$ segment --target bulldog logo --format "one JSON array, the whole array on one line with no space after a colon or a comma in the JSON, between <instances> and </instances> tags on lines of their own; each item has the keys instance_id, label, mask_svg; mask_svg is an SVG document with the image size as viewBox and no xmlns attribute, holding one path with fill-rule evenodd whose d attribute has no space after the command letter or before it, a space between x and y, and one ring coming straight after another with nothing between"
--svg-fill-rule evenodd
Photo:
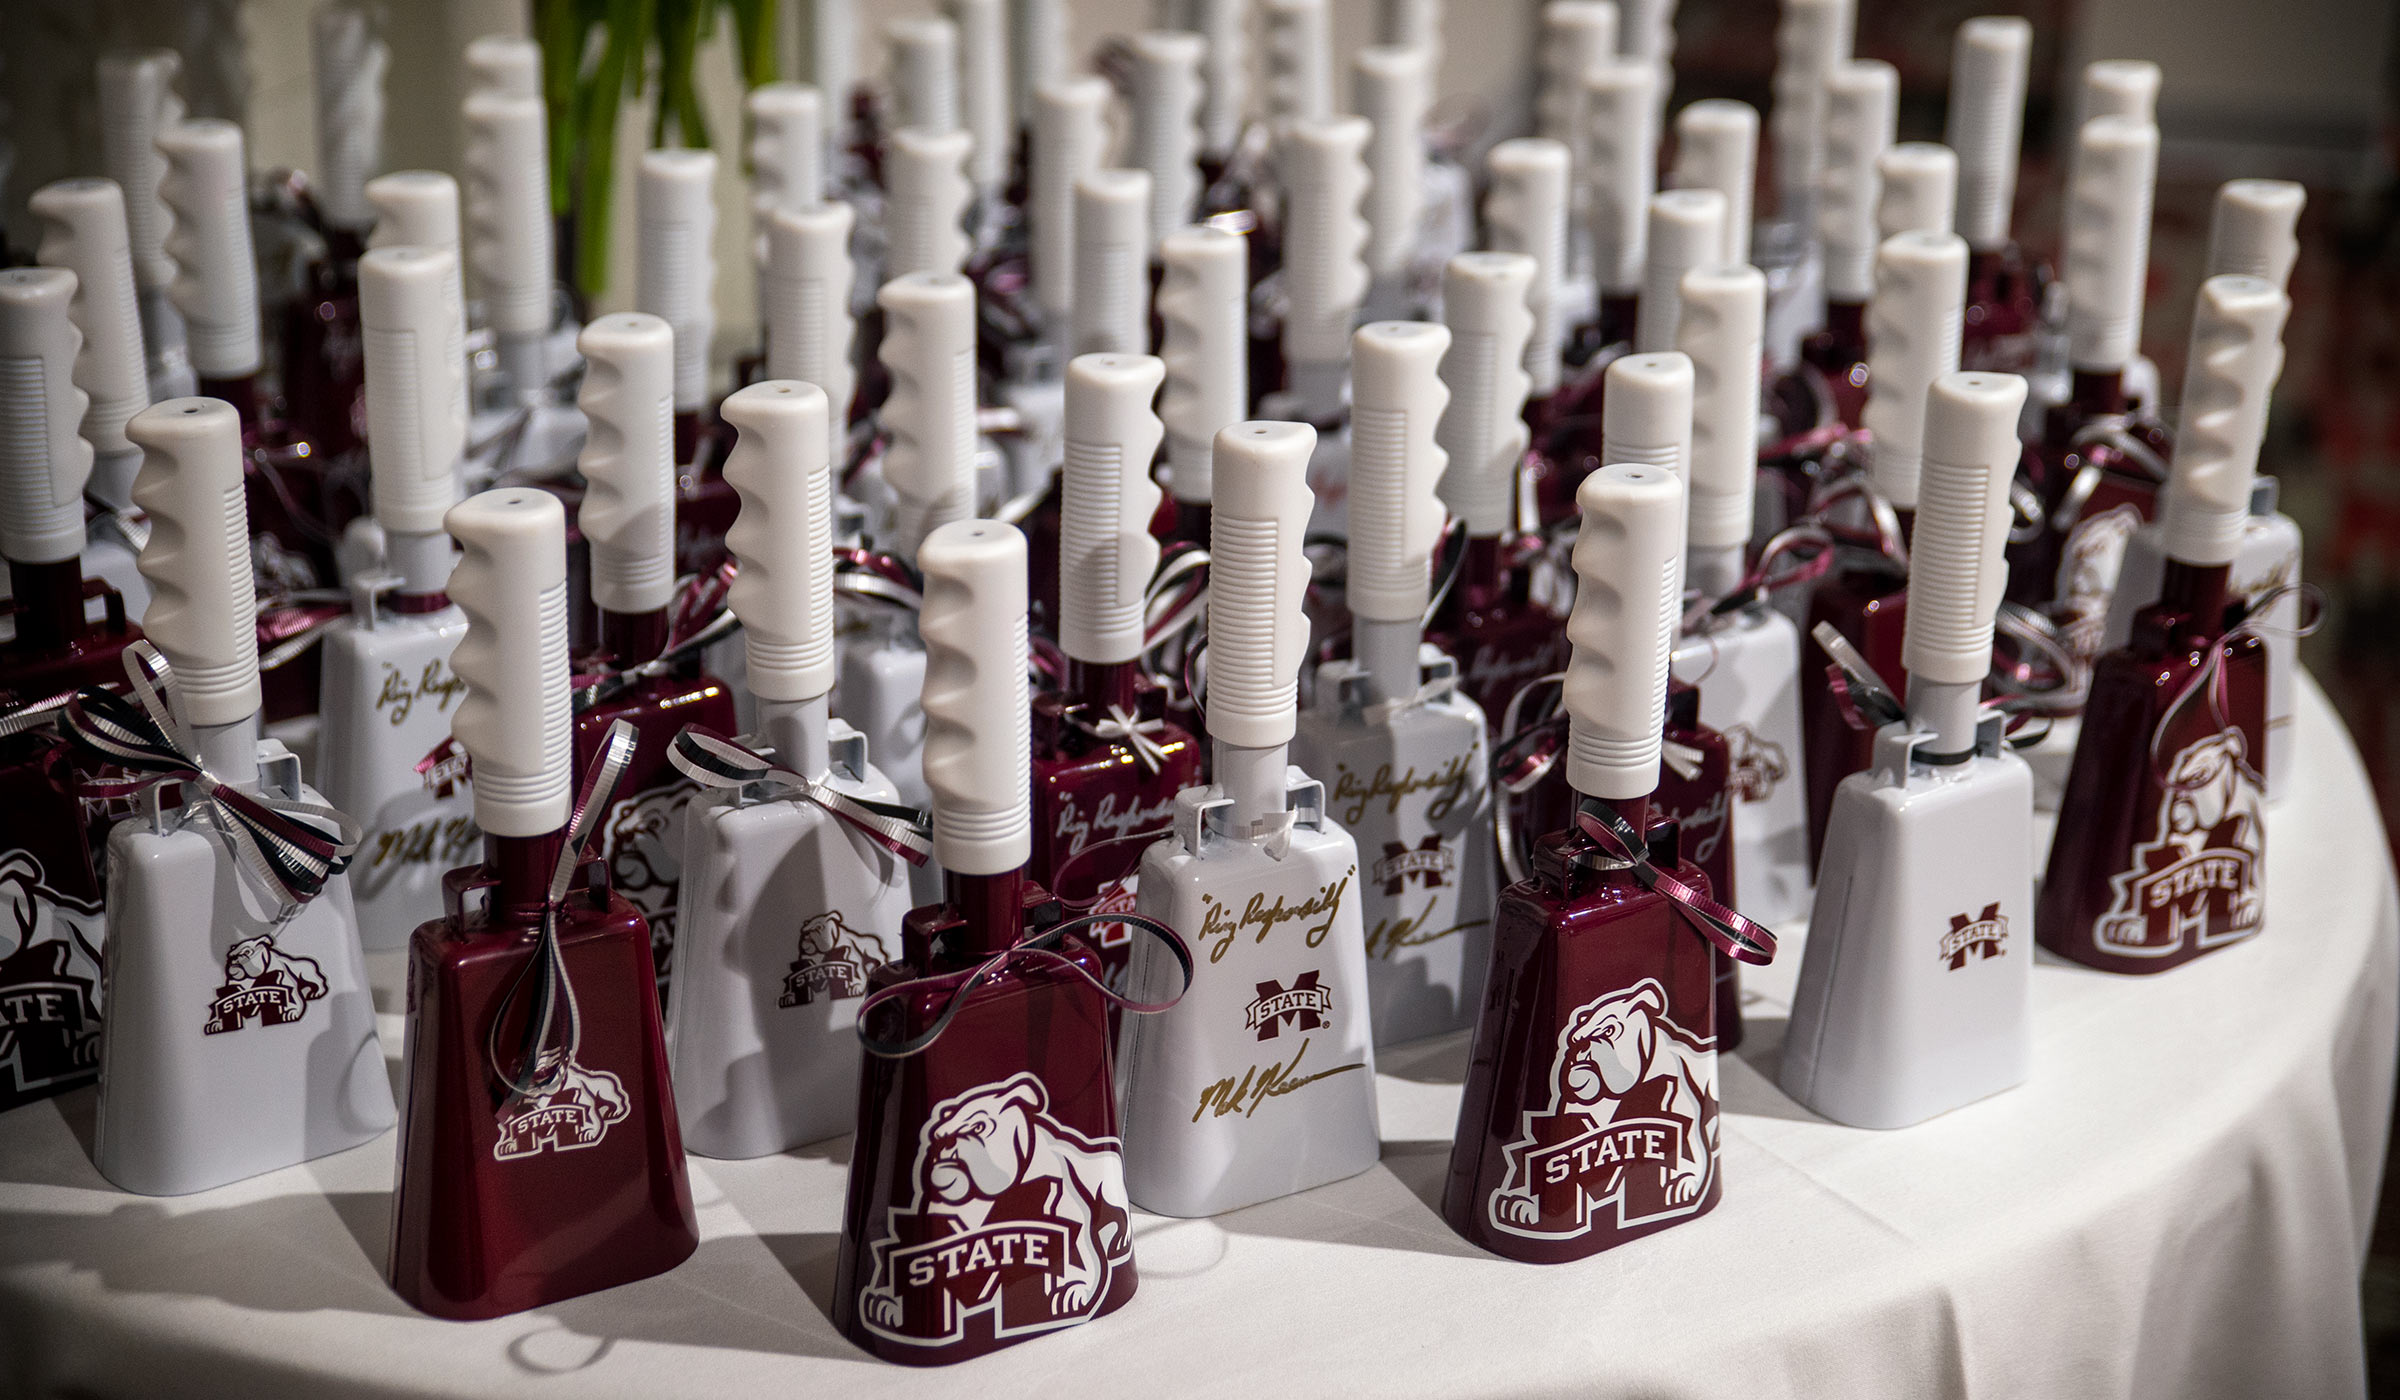
<instances>
[{"instance_id":1,"label":"bulldog logo","mask_svg":"<svg viewBox=\"0 0 2400 1400\"><path fill-rule=\"evenodd\" d=\"M1262 1042L1276 1038L1286 1023L1300 1033L1324 1027L1332 1008L1329 989L1319 986L1321 971L1312 969L1295 977L1292 986L1288 989L1272 979L1256 982L1257 998L1247 1007L1244 1026L1256 1032L1256 1038Z\"/></svg>"},{"instance_id":2,"label":"bulldog logo","mask_svg":"<svg viewBox=\"0 0 2400 1400\"><path fill-rule=\"evenodd\" d=\"M1385 895L1391 897L1399 896L1410 881L1421 881L1425 888L1442 887L1456 873L1456 857L1445 845L1442 834L1436 833L1424 837L1414 848L1401 841L1383 842L1385 856L1373 865L1372 878L1381 884Z\"/></svg>"},{"instance_id":3,"label":"bulldog logo","mask_svg":"<svg viewBox=\"0 0 2400 1400\"><path fill-rule=\"evenodd\" d=\"M1614 1210L1602 1228L1625 1229L1696 1214L1713 1203L1718 1140L1715 1041L1696 1038L1668 1019L1665 990L1657 980L1649 979L1607 995L1578 1008L1560 1034L1548 1111L1524 1114L1522 1135L1504 1150L1509 1172L1487 1202L1493 1227L1526 1238L1563 1239L1587 1234L1605 1206Z\"/></svg>"},{"instance_id":4,"label":"bulldog logo","mask_svg":"<svg viewBox=\"0 0 2400 1400\"><path fill-rule=\"evenodd\" d=\"M1737 724L1722 730L1730 751L1729 787L1740 802L1763 802L1790 773L1790 761L1783 746L1758 735L1749 725Z\"/></svg>"},{"instance_id":5,"label":"bulldog logo","mask_svg":"<svg viewBox=\"0 0 2400 1400\"><path fill-rule=\"evenodd\" d=\"M620 802L611 810L603 836L603 857L607 862L612 886L641 912L650 927L655 968L662 994L666 987L675 931L681 872L680 856L685 810L693 790L687 783L656 788Z\"/></svg>"},{"instance_id":6,"label":"bulldog logo","mask_svg":"<svg viewBox=\"0 0 2400 1400\"><path fill-rule=\"evenodd\" d=\"M225 960L226 983L219 988L203 1032L209 1035L240 1031L254 1016L262 1027L289 1024L302 1020L309 1003L325 996L329 986L316 961L280 951L271 935L263 934L234 943Z\"/></svg>"},{"instance_id":7,"label":"bulldog logo","mask_svg":"<svg viewBox=\"0 0 2400 1400\"><path fill-rule=\"evenodd\" d=\"M1951 917L1949 927L1940 940L1940 956L1950 970L1956 971L1964 968L1970 956L1988 960L2003 955L2009 920L2000 914L1998 902L1991 902L1975 915L1960 913Z\"/></svg>"},{"instance_id":8,"label":"bulldog logo","mask_svg":"<svg viewBox=\"0 0 2400 1400\"><path fill-rule=\"evenodd\" d=\"M39 859L20 849L0 857L0 983L0 1108L10 1107L22 1097L87 1081L98 1073L100 1043L100 956L97 945L102 922L99 904L66 896L48 886Z\"/></svg>"},{"instance_id":9,"label":"bulldog logo","mask_svg":"<svg viewBox=\"0 0 2400 1400\"><path fill-rule=\"evenodd\" d=\"M791 963L778 1000L778 1007L789 1008L807 1005L818 1000L841 1000L864 996L868 971L888 959L881 941L848 927L838 911L828 911L806 920L799 929L797 958Z\"/></svg>"},{"instance_id":10,"label":"bulldog logo","mask_svg":"<svg viewBox=\"0 0 2400 1400\"><path fill-rule=\"evenodd\" d=\"M2229 727L2182 748L2168 766L2151 840L2135 845L2132 867L2112 877L2113 905L2094 927L2095 945L2104 952L2136 957L2161 957L2180 951L2190 941L2204 949L2245 938L2259 930L2264 905L2258 879L2263 821L2261 776L2247 763L2246 742L2238 728Z\"/></svg>"},{"instance_id":11,"label":"bulldog logo","mask_svg":"<svg viewBox=\"0 0 2400 1400\"><path fill-rule=\"evenodd\" d=\"M560 1068L561 1058L557 1051L545 1051L542 1062L546 1070L555 1071L548 1087L536 1095L513 1100L499 1119L493 1158L503 1162L534 1156L545 1150L564 1152L598 1145L610 1127L629 1116L631 1104L619 1078L609 1072L590 1069L568 1058Z\"/></svg>"},{"instance_id":12,"label":"bulldog logo","mask_svg":"<svg viewBox=\"0 0 2400 1400\"><path fill-rule=\"evenodd\" d=\"M2128 542L2141 523L2141 514L2132 504L2121 504L2078 521L2070 530L2063 545L2063 560L2060 572L2064 584L2054 608L2070 649L2080 660L2091 661L2101 650L2110 600L2120 574Z\"/></svg>"},{"instance_id":13,"label":"bulldog logo","mask_svg":"<svg viewBox=\"0 0 2400 1400\"><path fill-rule=\"evenodd\" d=\"M884 1239L871 1247L872 1267L859 1299L861 1320L874 1333L900 1343L938 1347L964 1339L968 1318L985 1314L996 1338L1066 1327L1094 1315L1109 1296L1116 1269L1131 1266L1129 1215L1118 1139L1085 1137L1051 1117L1044 1083L1029 1072L946 1100L935 1109L920 1134L913 1203L890 1212Z\"/></svg>"}]
</instances>

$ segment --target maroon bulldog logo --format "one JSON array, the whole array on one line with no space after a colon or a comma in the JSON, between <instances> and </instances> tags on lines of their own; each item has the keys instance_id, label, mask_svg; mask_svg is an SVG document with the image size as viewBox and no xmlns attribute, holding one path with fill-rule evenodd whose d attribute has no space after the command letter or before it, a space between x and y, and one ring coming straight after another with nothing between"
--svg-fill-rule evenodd
<instances>
[{"instance_id":1,"label":"maroon bulldog logo","mask_svg":"<svg viewBox=\"0 0 2400 1400\"><path fill-rule=\"evenodd\" d=\"M563 1152L593 1146L601 1141L610 1127L629 1116L631 1103L618 1077L605 1071L589 1069L568 1058L561 1069L558 1051L547 1051L543 1057L544 1069L556 1071L548 1086L537 1094L513 1101L500 1117L493 1158L503 1162L537 1155L544 1151Z\"/></svg>"},{"instance_id":2,"label":"maroon bulldog logo","mask_svg":"<svg viewBox=\"0 0 2400 1400\"><path fill-rule=\"evenodd\" d=\"M1989 959L2002 956L2008 931L2008 920L2000 914L1997 901L1985 905L1979 914L1960 913L1951 917L1948 928L1940 940L1940 957L1951 971L1964 969L1970 957Z\"/></svg>"},{"instance_id":3,"label":"maroon bulldog logo","mask_svg":"<svg viewBox=\"0 0 2400 1400\"><path fill-rule=\"evenodd\" d=\"M316 961L280 951L271 935L263 934L234 943L225 960L226 983L219 988L203 1032L209 1035L239 1031L254 1018L262 1027L289 1024L302 1020L310 1003L325 996L329 986Z\"/></svg>"},{"instance_id":4,"label":"maroon bulldog logo","mask_svg":"<svg viewBox=\"0 0 2400 1400\"><path fill-rule=\"evenodd\" d=\"M1613 1207L1613 1228L1623 1229L1696 1213L1708 1204L1718 1149L1715 1041L1695 1038L1667 1017L1664 988L1647 978L1633 987L1601 997L1577 1010L1561 1033L1553 1071L1553 1098L1547 1113L1525 1113L1522 1135L1505 1149L1508 1175L1488 1200L1489 1217L1494 1228L1528 1238L1563 1239L1587 1234L1604 1207Z\"/></svg>"},{"instance_id":5,"label":"maroon bulldog logo","mask_svg":"<svg viewBox=\"0 0 2400 1400\"><path fill-rule=\"evenodd\" d=\"M2190 939L2203 949L2247 937L2259 929L2264 903L2258 884L2260 839L2263 829L2262 778L2247 762L2245 739L2237 728L2226 728L2179 750L2167 769L2152 840L2136 845L2132 867L2112 877L2113 906L2095 925L2095 943L2103 951L2127 956L2156 957L2178 952Z\"/></svg>"},{"instance_id":6,"label":"maroon bulldog logo","mask_svg":"<svg viewBox=\"0 0 2400 1400\"><path fill-rule=\"evenodd\" d=\"M822 1000L841 1000L864 996L868 971L887 960L880 942L849 927L837 911L827 911L804 922L799 930L797 958L791 963L778 1000L779 1007L791 1008Z\"/></svg>"},{"instance_id":7,"label":"maroon bulldog logo","mask_svg":"<svg viewBox=\"0 0 2400 1400\"><path fill-rule=\"evenodd\" d=\"M1046 1090L1037 1076L1023 1073L951 1098L936 1107L922 1131L915 1171L916 1197L910 1208L891 1210L884 1239L873 1246L871 1276L860 1294L860 1317L875 1334L906 1344L937 1346L963 1340L968 1317L987 1314L996 1339L1065 1327L1093 1315L1109 1294L1114 1269L1131 1264L1129 1213L1117 1138L1086 1138L1049 1115Z\"/></svg>"},{"instance_id":8,"label":"maroon bulldog logo","mask_svg":"<svg viewBox=\"0 0 2400 1400\"><path fill-rule=\"evenodd\" d=\"M9 1105L17 1095L87 1080L98 1070L100 1035L100 955L96 946L102 922L98 904L66 896L48 886L39 860L21 849L0 857L0 1108Z\"/></svg>"}]
</instances>

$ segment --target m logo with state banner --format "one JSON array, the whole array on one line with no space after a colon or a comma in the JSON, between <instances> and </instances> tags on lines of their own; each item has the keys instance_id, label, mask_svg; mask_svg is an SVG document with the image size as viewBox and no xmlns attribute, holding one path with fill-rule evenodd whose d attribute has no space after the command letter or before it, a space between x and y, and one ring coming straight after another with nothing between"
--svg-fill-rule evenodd
<instances>
[{"instance_id":1,"label":"m logo with state banner","mask_svg":"<svg viewBox=\"0 0 2400 1400\"><path fill-rule=\"evenodd\" d=\"M1297 976L1288 988L1273 980L1262 980L1256 983L1257 996L1245 1012L1245 1028L1255 1031L1258 1041L1274 1040L1286 1024L1299 1032L1313 1031L1325 1025L1332 1009L1330 991L1320 985L1321 971L1313 969Z\"/></svg>"},{"instance_id":2,"label":"m logo with state banner","mask_svg":"<svg viewBox=\"0 0 2400 1400\"><path fill-rule=\"evenodd\" d=\"M2136 957L2165 957L2193 944L2203 949L2245 938L2258 931L2264 909L2259 880L2259 853L2263 828L2263 782L2247 761L2246 741L2238 728L2228 727L2182 748L2166 767L2152 839L2135 845L2131 867L2112 877L2113 905L2094 927L2095 945L2103 952Z\"/></svg>"},{"instance_id":3,"label":"m logo with state banner","mask_svg":"<svg viewBox=\"0 0 2400 1400\"><path fill-rule=\"evenodd\" d=\"M2002 955L2008 932L2008 920L2000 914L1999 903L1993 902L1985 905L1980 913L1972 915L1964 913L1953 915L1940 941L1940 956L1950 971L1962 970L1971 957L1988 960Z\"/></svg>"},{"instance_id":4,"label":"m logo with state banner","mask_svg":"<svg viewBox=\"0 0 2400 1400\"><path fill-rule=\"evenodd\" d=\"M1419 881L1427 888L1441 887L1456 874L1456 857L1444 844L1443 835L1436 833L1425 837L1413 847L1401 841L1384 841L1384 856L1374 864L1370 875L1381 885L1386 896L1398 896L1410 881Z\"/></svg>"}]
</instances>

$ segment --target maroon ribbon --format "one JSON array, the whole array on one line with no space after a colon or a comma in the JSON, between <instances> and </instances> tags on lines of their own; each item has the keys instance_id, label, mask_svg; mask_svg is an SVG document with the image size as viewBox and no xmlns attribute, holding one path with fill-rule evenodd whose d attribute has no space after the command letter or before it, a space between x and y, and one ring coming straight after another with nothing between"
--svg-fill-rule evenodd
<instances>
[{"instance_id":1,"label":"maroon ribbon","mask_svg":"<svg viewBox=\"0 0 2400 1400\"><path fill-rule=\"evenodd\" d=\"M1579 804L1575 819L1577 828L1611 858L1624 862L1644 887L1666 896L1705 938L1728 957L1762 967L1772 961L1778 944L1774 933L1649 862L1646 843L1622 815L1604 803Z\"/></svg>"}]
</instances>

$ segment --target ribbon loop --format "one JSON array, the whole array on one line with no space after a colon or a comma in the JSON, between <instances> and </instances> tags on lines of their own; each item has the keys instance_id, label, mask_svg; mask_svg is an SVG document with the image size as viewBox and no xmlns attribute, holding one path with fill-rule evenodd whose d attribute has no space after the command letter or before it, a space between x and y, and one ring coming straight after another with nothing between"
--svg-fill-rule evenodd
<instances>
[{"instance_id":1,"label":"ribbon loop","mask_svg":"<svg viewBox=\"0 0 2400 1400\"><path fill-rule=\"evenodd\" d=\"M1771 962L1778 946L1774 933L1649 862L1647 844L1622 815L1604 803L1579 804L1575 819L1578 830L1599 845L1605 855L1624 864L1644 887L1659 893L1673 901L1688 922L1726 956L1761 967Z\"/></svg>"},{"instance_id":2,"label":"ribbon loop","mask_svg":"<svg viewBox=\"0 0 2400 1400\"><path fill-rule=\"evenodd\" d=\"M1906 710L1896 695L1852 644L1829 622L1819 622L1809 634L1832 660L1826 669L1827 680L1846 723L1855 730L1873 730L1902 719Z\"/></svg>"},{"instance_id":3,"label":"ribbon loop","mask_svg":"<svg viewBox=\"0 0 2400 1400\"><path fill-rule=\"evenodd\" d=\"M1005 971L1023 971L1045 966L1062 967L1093 987L1109 1005L1133 1014L1156 1014L1174 1007L1191 985L1195 964L1188 946L1169 925L1146 916L1128 913L1087 914L1046 927L960 971L912 979L873 992L860 1007L856 1031L866 1052L879 1058L894 1059L917 1055L937 1041L970 999L974 990ZM1141 931L1164 945L1181 972L1182 982L1174 996L1159 1002L1139 1002L1112 990L1078 962L1057 950L1067 932L1101 924L1118 924ZM884 1040L868 1029L878 1007L931 993L944 994L942 1009L925 1031L900 1041Z\"/></svg>"},{"instance_id":4,"label":"ribbon loop","mask_svg":"<svg viewBox=\"0 0 2400 1400\"><path fill-rule=\"evenodd\" d=\"M768 784L810 802L861 832L871 841L914 866L924 866L932 852L930 819L917 808L853 796L772 760L758 752L701 726L689 725L672 739L667 759L677 771L705 789L736 789L754 783Z\"/></svg>"},{"instance_id":5,"label":"ribbon loop","mask_svg":"<svg viewBox=\"0 0 2400 1400\"><path fill-rule=\"evenodd\" d=\"M1139 719L1120 706L1112 703L1099 713L1094 712L1097 707L1080 705L1068 708L1062 716L1071 725L1097 741L1121 743L1132 749L1147 773L1154 776L1161 772L1167 751L1153 736L1164 732L1167 726L1163 718Z\"/></svg>"}]
</instances>

